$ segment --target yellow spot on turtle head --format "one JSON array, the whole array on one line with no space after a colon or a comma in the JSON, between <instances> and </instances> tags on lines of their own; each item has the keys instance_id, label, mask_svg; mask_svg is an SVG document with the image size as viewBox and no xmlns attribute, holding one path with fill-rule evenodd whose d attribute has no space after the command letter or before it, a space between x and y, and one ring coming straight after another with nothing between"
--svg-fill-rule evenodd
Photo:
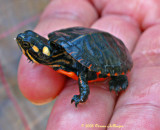
<instances>
[{"instance_id":1,"label":"yellow spot on turtle head","mask_svg":"<svg viewBox=\"0 0 160 130\"><path fill-rule=\"evenodd\" d=\"M50 52L48 47L44 46L42 51L43 53L44 54L48 56L50 56Z\"/></svg>"},{"instance_id":2,"label":"yellow spot on turtle head","mask_svg":"<svg viewBox=\"0 0 160 130\"><path fill-rule=\"evenodd\" d=\"M32 48L35 52L39 52L39 51L38 47L34 45Z\"/></svg>"}]
</instances>

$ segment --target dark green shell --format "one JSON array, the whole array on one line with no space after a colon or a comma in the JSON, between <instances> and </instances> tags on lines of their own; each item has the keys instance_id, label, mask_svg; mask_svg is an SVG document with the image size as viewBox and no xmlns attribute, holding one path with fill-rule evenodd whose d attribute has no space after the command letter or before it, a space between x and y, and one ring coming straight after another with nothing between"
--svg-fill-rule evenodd
<instances>
[{"instance_id":1,"label":"dark green shell","mask_svg":"<svg viewBox=\"0 0 160 130\"><path fill-rule=\"evenodd\" d=\"M80 63L84 66L88 67L90 71L101 72L102 74L111 73L112 76L116 73L120 74L123 72L127 73L126 72L131 69L133 65L131 57L127 49L121 40L110 34L99 30L87 28L79 27L74 27L72 28L68 28L53 32L48 35L50 41L56 43L54 44L58 44L64 48L68 54L69 54Z\"/></svg>"}]
</instances>

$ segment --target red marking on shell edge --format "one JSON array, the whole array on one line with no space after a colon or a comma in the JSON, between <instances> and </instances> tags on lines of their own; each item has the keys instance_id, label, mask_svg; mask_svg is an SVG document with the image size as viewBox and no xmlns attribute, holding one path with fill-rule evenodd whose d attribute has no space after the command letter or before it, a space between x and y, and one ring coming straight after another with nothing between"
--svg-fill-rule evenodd
<instances>
[{"instance_id":1,"label":"red marking on shell edge","mask_svg":"<svg viewBox=\"0 0 160 130\"><path fill-rule=\"evenodd\" d=\"M118 76L118 73L115 73L114 76Z\"/></svg>"},{"instance_id":2,"label":"red marking on shell edge","mask_svg":"<svg viewBox=\"0 0 160 130\"><path fill-rule=\"evenodd\" d=\"M59 41L57 40L57 39L53 41L55 42Z\"/></svg>"},{"instance_id":3,"label":"red marking on shell edge","mask_svg":"<svg viewBox=\"0 0 160 130\"><path fill-rule=\"evenodd\" d=\"M70 55L74 53L76 52L71 52L69 53Z\"/></svg>"},{"instance_id":4,"label":"red marking on shell edge","mask_svg":"<svg viewBox=\"0 0 160 130\"><path fill-rule=\"evenodd\" d=\"M55 72L58 72L67 76L75 80L78 80L78 76L73 72L69 72L62 70L58 70Z\"/></svg>"},{"instance_id":5,"label":"red marking on shell edge","mask_svg":"<svg viewBox=\"0 0 160 130\"><path fill-rule=\"evenodd\" d=\"M101 74L101 71L100 71L98 72L97 73L97 74Z\"/></svg>"},{"instance_id":6,"label":"red marking on shell edge","mask_svg":"<svg viewBox=\"0 0 160 130\"><path fill-rule=\"evenodd\" d=\"M80 62L84 59L80 59L80 60L77 61Z\"/></svg>"},{"instance_id":7,"label":"red marking on shell edge","mask_svg":"<svg viewBox=\"0 0 160 130\"><path fill-rule=\"evenodd\" d=\"M125 75L124 71L123 73L122 71L121 75Z\"/></svg>"},{"instance_id":8,"label":"red marking on shell edge","mask_svg":"<svg viewBox=\"0 0 160 130\"><path fill-rule=\"evenodd\" d=\"M57 70L56 72L63 74L75 80L78 80L78 76L73 72L69 72L62 70ZM89 80L88 83L96 82L100 81L104 81L108 78L98 78L94 80ZM98 72L97 75L99 75Z\"/></svg>"},{"instance_id":9,"label":"red marking on shell edge","mask_svg":"<svg viewBox=\"0 0 160 130\"><path fill-rule=\"evenodd\" d=\"M92 67L92 63L91 66L90 64L88 68L90 69Z\"/></svg>"},{"instance_id":10,"label":"red marking on shell edge","mask_svg":"<svg viewBox=\"0 0 160 130\"><path fill-rule=\"evenodd\" d=\"M109 74L108 72L107 76L111 76L110 72Z\"/></svg>"},{"instance_id":11,"label":"red marking on shell edge","mask_svg":"<svg viewBox=\"0 0 160 130\"><path fill-rule=\"evenodd\" d=\"M97 82L101 81L105 81L107 78L98 78L94 80L89 80L88 83Z\"/></svg>"},{"instance_id":12,"label":"red marking on shell edge","mask_svg":"<svg viewBox=\"0 0 160 130\"><path fill-rule=\"evenodd\" d=\"M96 73L97 75L98 78L100 74L99 72Z\"/></svg>"}]
</instances>

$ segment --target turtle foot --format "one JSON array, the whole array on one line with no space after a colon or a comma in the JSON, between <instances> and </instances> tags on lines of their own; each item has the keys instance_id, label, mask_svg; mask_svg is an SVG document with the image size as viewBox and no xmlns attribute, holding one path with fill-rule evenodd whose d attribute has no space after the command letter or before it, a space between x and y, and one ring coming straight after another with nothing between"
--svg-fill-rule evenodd
<instances>
[{"instance_id":1,"label":"turtle foot","mask_svg":"<svg viewBox=\"0 0 160 130\"><path fill-rule=\"evenodd\" d=\"M111 77L111 80L109 82L109 89L110 91L114 90L116 93L117 95L118 93L119 92L126 89L128 86L128 81L127 76L123 75L121 75L119 76Z\"/></svg>"}]
</instances>

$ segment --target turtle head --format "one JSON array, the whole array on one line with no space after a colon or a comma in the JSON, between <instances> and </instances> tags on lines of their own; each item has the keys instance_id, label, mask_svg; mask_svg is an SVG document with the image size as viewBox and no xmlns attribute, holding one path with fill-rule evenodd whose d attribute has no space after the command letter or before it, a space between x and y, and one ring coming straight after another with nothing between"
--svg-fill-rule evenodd
<instances>
[{"instance_id":1,"label":"turtle head","mask_svg":"<svg viewBox=\"0 0 160 130\"><path fill-rule=\"evenodd\" d=\"M16 39L17 42L24 55L26 55L29 60L36 63L47 64L49 64L51 60L52 56L51 51L51 49L48 43L48 40L45 38L30 30L28 30L23 33L18 34L17 38ZM53 50L52 52L54 52Z\"/></svg>"}]
</instances>

